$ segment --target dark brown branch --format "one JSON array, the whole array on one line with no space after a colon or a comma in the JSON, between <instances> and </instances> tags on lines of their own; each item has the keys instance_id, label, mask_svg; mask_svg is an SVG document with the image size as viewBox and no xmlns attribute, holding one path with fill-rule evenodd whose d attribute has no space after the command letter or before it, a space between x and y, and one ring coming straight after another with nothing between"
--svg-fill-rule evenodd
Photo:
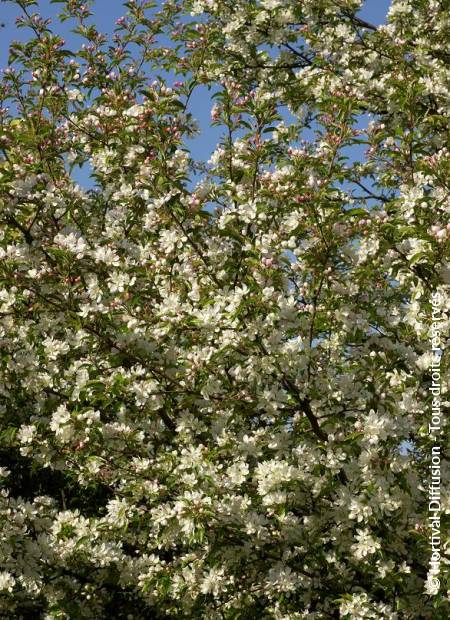
<instances>
[{"instance_id":1,"label":"dark brown branch","mask_svg":"<svg viewBox=\"0 0 450 620\"><path fill-rule=\"evenodd\" d=\"M363 28L365 28L372 31L376 31L378 30L377 26L374 25L356 16L346 12L343 12L343 15L348 18L354 24Z\"/></svg>"},{"instance_id":2,"label":"dark brown branch","mask_svg":"<svg viewBox=\"0 0 450 620\"><path fill-rule=\"evenodd\" d=\"M309 398L303 397L301 396L297 387L288 377L283 377L282 383L287 390L296 397L298 403L301 407L301 411L307 418L315 435L322 441L326 442L329 438L320 426L318 420L312 410Z\"/></svg>"}]
</instances>

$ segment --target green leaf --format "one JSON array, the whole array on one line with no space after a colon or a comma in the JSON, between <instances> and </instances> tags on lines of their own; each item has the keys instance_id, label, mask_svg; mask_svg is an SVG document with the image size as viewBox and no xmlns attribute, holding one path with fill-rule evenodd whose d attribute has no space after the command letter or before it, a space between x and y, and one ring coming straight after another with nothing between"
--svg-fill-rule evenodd
<instances>
[{"instance_id":1,"label":"green leaf","mask_svg":"<svg viewBox=\"0 0 450 620\"><path fill-rule=\"evenodd\" d=\"M416 264L422 260L423 259L425 259L425 261L428 257L428 253L426 252L422 251L413 255L410 260L410 265L412 266Z\"/></svg>"},{"instance_id":2,"label":"green leaf","mask_svg":"<svg viewBox=\"0 0 450 620\"><path fill-rule=\"evenodd\" d=\"M346 215L355 216L359 215L366 216L368 215L368 211L366 209L362 208L353 208L345 210L345 213Z\"/></svg>"}]
</instances>

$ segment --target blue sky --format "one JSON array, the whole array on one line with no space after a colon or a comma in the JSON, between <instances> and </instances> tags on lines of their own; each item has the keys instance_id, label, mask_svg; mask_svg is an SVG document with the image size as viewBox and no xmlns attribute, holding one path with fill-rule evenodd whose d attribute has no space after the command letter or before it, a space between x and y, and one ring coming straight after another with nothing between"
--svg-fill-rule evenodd
<instances>
[{"instance_id":1,"label":"blue sky","mask_svg":"<svg viewBox=\"0 0 450 620\"><path fill-rule=\"evenodd\" d=\"M209 93L205 87L196 90L191 100L190 110L199 122L201 134L189 143L193 159L206 160L219 141L221 131L218 127L210 127L210 110L212 105ZM0 69L7 65L8 47L12 40L30 38L27 30L18 30L15 25L15 19L20 13L20 9L12 2L0 2L0 22L5 25L0 31ZM94 17L98 30L106 34L111 34L114 29L116 20L125 13L122 0L96 0L94 4ZM366 0L359 14L362 18L374 24L384 23L391 0ZM70 32L71 26L70 21L60 24L55 20L52 25L53 30L65 38L70 49L72 43L76 47L74 35ZM61 5L50 4L50 0L41 0L39 4L39 13L45 17L55 17L60 10ZM76 175L78 181L83 184L88 184L87 174L81 171ZM33 11L38 11L34 6Z\"/></svg>"}]
</instances>

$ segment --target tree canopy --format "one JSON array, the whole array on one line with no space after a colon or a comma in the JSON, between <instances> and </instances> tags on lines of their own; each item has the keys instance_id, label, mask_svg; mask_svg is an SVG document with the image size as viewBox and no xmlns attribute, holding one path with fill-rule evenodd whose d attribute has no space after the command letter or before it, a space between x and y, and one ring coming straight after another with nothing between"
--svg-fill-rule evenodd
<instances>
[{"instance_id":1,"label":"tree canopy","mask_svg":"<svg viewBox=\"0 0 450 620\"><path fill-rule=\"evenodd\" d=\"M436 0L393 0L385 25L372 25L358 16L360 0L129 0L111 38L96 30L94 2L60 0L60 23L71 22L78 43L69 46L32 0L15 0L29 40L11 43L9 64L0 81L0 421L0 553L0 616L15 619L328 619L447 619L450 614L448 563L449 468L447 402L430 389L438 372L445 393L448 358L431 350L444 350L448 334L449 234L449 15L447 2ZM192 157L188 145L199 130L192 98L196 89L210 89L212 123L222 134L215 150L201 161ZM430 575L430 527L429 494L431 455L438 452L442 487L440 499L440 582ZM90 172L89 184L76 183L77 168Z\"/></svg>"}]
</instances>

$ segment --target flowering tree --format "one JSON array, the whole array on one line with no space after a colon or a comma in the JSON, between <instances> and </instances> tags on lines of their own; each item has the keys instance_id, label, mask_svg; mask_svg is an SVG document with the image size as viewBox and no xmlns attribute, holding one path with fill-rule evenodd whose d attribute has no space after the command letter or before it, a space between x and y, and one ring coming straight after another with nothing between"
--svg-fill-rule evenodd
<instances>
[{"instance_id":1,"label":"flowering tree","mask_svg":"<svg viewBox=\"0 0 450 620\"><path fill-rule=\"evenodd\" d=\"M358 17L359 0L168 0L164 3L130 0L111 40L96 31L87 2L61 1L61 21L72 20L83 45L71 51L30 0L15 0L22 13L17 23L32 33L27 43L13 43L0 87L0 275L1 375L0 614L6 618L49 618L327 619L445 619L450 614L446 525L450 508L448 489L441 487L441 582L429 575L429 513L430 450L439 442L442 479L448 476L447 423L442 417L437 434L430 431L432 401L430 328L438 305L441 346L445 348L448 265L448 12L440 0L393 0L386 26L373 26ZM185 144L197 130L190 96L200 84L213 94L212 123L223 129L223 137L208 162L194 162ZM77 165L91 170L91 184L83 189L72 178ZM447 359L441 356L440 371L444 383Z\"/></svg>"}]
</instances>

